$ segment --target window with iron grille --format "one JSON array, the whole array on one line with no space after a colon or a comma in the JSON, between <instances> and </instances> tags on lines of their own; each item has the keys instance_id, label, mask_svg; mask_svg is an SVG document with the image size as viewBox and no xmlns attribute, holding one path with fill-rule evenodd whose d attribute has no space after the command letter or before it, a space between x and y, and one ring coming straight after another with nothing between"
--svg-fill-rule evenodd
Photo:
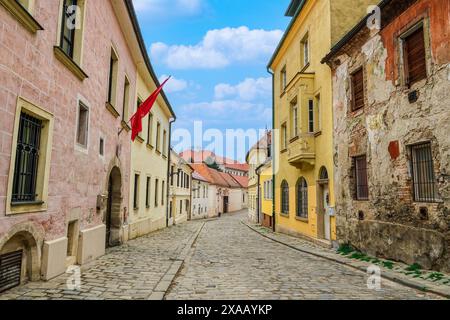
<instances>
[{"instance_id":1,"label":"window with iron grille","mask_svg":"<svg viewBox=\"0 0 450 320\"><path fill-rule=\"evenodd\" d=\"M287 182L288 181L283 181L281 187L281 203L282 207L281 208L281 212L284 214L289 214L289 186Z\"/></svg>"},{"instance_id":2,"label":"window with iron grille","mask_svg":"<svg viewBox=\"0 0 450 320\"><path fill-rule=\"evenodd\" d=\"M431 143L423 143L411 146L411 164L413 183L414 201L419 202L435 202L437 198L435 175L431 147Z\"/></svg>"},{"instance_id":3,"label":"window with iron grille","mask_svg":"<svg viewBox=\"0 0 450 320\"><path fill-rule=\"evenodd\" d=\"M422 26L404 38L404 56L406 76L406 81L409 86L427 77L426 62L426 54L425 45L424 30Z\"/></svg>"},{"instance_id":4,"label":"window with iron grille","mask_svg":"<svg viewBox=\"0 0 450 320\"><path fill-rule=\"evenodd\" d=\"M353 96L352 103L352 111L355 111L360 109L364 107L364 78L363 69L361 68L354 72L351 77L352 85L352 92Z\"/></svg>"},{"instance_id":5,"label":"window with iron grille","mask_svg":"<svg viewBox=\"0 0 450 320\"><path fill-rule=\"evenodd\" d=\"M14 173L12 200L13 203L33 202L37 200L36 190L36 186L40 149L42 121L34 117L22 112L20 116L20 121L18 133L16 157Z\"/></svg>"},{"instance_id":6,"label":"window with iron grille","mask_svg":"<svg viewBox=\"0 0 450 320\"><path fill-rule=\"evenodd\" d=\"M368 200L369 193L368 190L368 180L367 165L367 161L366 154L362 156L356 157L354 159L354 166L355 196L356 200Z\"/></svg>"},{"instance_id":7,"label":"window with iron grille","mask_svg":"<svg viewBox=\"0 0 450 320\"><path fill-rule=\"evenodd\" d=\"M306 181L304 178L300 178L297 184L297 213L296 211L297 217L305 218L308 218L308 186Z\"/></svg>"},{"instance_id":8,"label":"window with iron grille","mask_svg":"<svg viewBox=\"0 0 450 320\"><path fill-rule=\"evenodd\" d=\"M76 31L75 27L71 27L71 20L74 13L69 10L72 6L77 6L77 0L64 0L63 7L61 26L61 38L60 42L61 44L61 48L68 56L72 58L74 57L75 35L75 31Z\"/></svg>"}]
</instances>

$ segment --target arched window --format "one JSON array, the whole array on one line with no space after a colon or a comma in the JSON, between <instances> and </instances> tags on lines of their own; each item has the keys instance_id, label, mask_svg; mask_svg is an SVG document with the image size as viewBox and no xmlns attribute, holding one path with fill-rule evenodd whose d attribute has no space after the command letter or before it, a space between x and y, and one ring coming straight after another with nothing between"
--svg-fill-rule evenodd
<instances>
[{"instance_id":1,"label":"arched window","mask_svg":"<svg viewBox=\"0 0 450 320\"><path fill-rule=\"evenodd\" d=\"M323 167L320 169L319 178L321 180L329 180L328 172L326 168L327 167Z\"/></svg>"},{"instance_id":2,"label":"arched window","mask_svg":"<svg viewBox=\"0 0 450 320\"><path fill-rule=\"evenodd\" d=\"M281 185L281 213L285 214L289 214L289 186L287 182L287 181L284 180Z\"/></svg>"},{"instance_id":3,"label":"arched window","mask_svg":"<svg viewBox=\"0 0 450 320\"><path fill-rule=\"evenodd\" d=\"M296 188L297 204L296 213L298 217L304 218L308 218L308 186L306 181L303 177L298 180Z\"/></svg>"}]
</instances>

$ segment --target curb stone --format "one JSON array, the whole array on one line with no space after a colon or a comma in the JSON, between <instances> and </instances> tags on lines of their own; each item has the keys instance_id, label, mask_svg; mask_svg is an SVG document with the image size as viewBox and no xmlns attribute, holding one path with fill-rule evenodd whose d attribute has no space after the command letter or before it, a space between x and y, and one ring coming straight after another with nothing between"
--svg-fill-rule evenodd
<instances>
[{"instance_id":1,"label":"curb stone","mask_svg":"<svg viewBox=\"0 0 450 320\"><path fill-rule=\"evenodd\" d=\"M367 273L367 267L370 265L359 261L348 261L348 259L339 259L336 253L322 253L309 250L305 248L300 248L277 239L272 236L273 232L263 233L259 230L242 219L241 223L246 226L251 230L259 234L263 237L288 247L301 252L308 254L340 264L345 265L362 272ZM435 294L445 298L450 299L450 289L441 288L428 283L422 283L410 279L393 272L383 269L381 277L399 284L424 292Z\"/></svg>"},{"instance_id":2,"label":"curb stone","mask_svg":"<svg viewBox=\"0 0 450 320\"><path fill-rule=\"evenodd\" d=\"M164 275L163 275L151 294L147 299L148 300L158 301L163 300L174 280L181 269L193 245L197 239L204 227L207 221L202 223L194 235L190 238L185 246L181 251L176 258L173 258L173 262Z\"/></svg>"}]
</instances>

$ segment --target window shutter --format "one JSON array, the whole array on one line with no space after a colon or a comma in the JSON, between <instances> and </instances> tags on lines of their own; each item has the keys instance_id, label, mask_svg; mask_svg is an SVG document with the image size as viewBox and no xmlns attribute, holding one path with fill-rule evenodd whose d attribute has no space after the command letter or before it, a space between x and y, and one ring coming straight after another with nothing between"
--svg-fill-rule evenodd
<instances>
[{"instance_id":1,"label":"window shutter","mask_svg":"<svg viewBox=\"0 0 450 320\"><path fill-rule=\"evenodd\" d=\"M405 38L405 63L407 79L407 83L410 85L427 77L426 64L425 44L424 37L424 31L422 26L421 28Z\"/></svg>"},{"instance_id":2,"label":"window shutter","mask_svg":"<svg viewBox=\"0 0 450 320\"><path fill-rule=\"evenodd\" d=\"M352 111L355 111L359 109L364 107L364 83L363 70L362 68L352 74L352 84L353 96L352 107Z\"/></svg>"}]
</instances>

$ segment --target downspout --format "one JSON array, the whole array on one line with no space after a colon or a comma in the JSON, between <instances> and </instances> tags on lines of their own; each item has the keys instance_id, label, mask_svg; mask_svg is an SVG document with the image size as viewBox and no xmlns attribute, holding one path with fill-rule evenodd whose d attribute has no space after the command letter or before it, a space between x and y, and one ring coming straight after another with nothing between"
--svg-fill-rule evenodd
<instances>
[{"instance_id":1,"label":"downspout","mask_svg":"<svg viewBox=\"0 0 450 320\"><path fill-rule=\"evenodd\" d=\"M169 213L170 201L169 203L170 197L170 189L171 183L170 185L171 177L170 169L171 167L171 143L172 129L172 125L176 120L177 119L173 118L169 120L169 128L168 149L168 155L167 176L167 181L166 186L167 184L166 197L166 227L170 226L169 225Z\"/></svg>"},{"instance_id":2,"label":"downspout","mask_svg":"<svg viewBox=\"0 0 450 320\"><path fill-rule=\"evenodd\" d=\"M274 150L273 149L271 150L272 162L272 218L273 230L275 233L276 229L276 225L275 202L275 185L276 185L275 181L276 177L275 172L276 164L275 159L276 159ZM272 77L272 131L272 139L274 139L275 121L275 94L274 90L275 86L275 80L273 71L268 67L267 66L267 71ZM276 144L274 144L274 140L271 144L272 148Z\"/></svg>"}]
</instances>

